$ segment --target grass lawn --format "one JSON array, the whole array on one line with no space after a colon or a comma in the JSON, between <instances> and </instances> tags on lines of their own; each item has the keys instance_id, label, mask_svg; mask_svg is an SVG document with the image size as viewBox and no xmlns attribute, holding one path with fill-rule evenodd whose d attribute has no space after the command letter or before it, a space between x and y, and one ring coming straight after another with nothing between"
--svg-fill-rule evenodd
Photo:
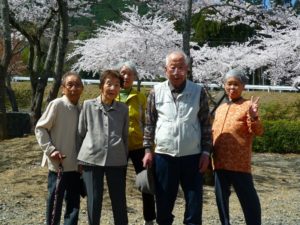
<instances>
[{"instance_id":1,"label":"grass lawn","mask_svg":"<svg viewBox=\"0 0 300 225\"><path fill-rule=\"evenodd\" d=\"M265 106L277 104L279 108L284 108L290 105L298 105L298 109L300 106L300 93L294 92L277 92L255 91L245 91L243 94L245 98L250 98L251 96L260 97L260 103L262 108L267 107ZM17 82L12 84L12 88L14 89L19 107L23 111L28 111L30 107L31 93L30 82ZM92 84L89 85L85 85L83 93L80 101L83 102L84 100L97 97L99 94L99 90L98 85ZM210 92L214 99L218 99L222 95L222 91L217 92ZM51 82L47 87L46 92L44 96L46 98L48 94L49 90L51 86ZM8 111L11 110L7 99L6 103ZM142 92L147 92L150 88L142 88Z\"/></svg>"}]
</instances>

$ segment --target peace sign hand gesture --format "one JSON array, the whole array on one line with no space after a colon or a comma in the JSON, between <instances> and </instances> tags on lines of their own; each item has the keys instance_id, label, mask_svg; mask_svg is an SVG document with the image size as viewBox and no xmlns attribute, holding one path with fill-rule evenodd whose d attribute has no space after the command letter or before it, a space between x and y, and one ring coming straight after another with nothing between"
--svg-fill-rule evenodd
<instances>
[{"instance_id":1,"label":"peace sign hand gesture","mask_svg":"<svg viewBox=\"0 0 300 225\"><path fill-rule=\"evenodd\" d=\"M253 96L251 96L250 104L249 108L249 112L248 110L251 120L254 120L258 118L258 109L259 105L258 103L260 98L258 96L255 100Z\"/></svg>"}]
</instances>

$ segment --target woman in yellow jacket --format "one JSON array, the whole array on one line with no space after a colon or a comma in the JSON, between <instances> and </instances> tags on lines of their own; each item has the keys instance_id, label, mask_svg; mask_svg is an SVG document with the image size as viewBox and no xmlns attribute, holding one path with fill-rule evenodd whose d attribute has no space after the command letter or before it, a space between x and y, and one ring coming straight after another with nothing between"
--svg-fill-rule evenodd
<instances>
[{"instance_id":1,"label":"woman in yellow jacket","mask_svg":"<svg viewBox=\"0 0 300 225\"><path fill-rule=\"evenodd\" d=\"M123 78L124 82L123 88L120 93L116 100L123 102L128 105L129 111L129 137L128 141L129 157L133 164L136 173L140 172L144 169L142 160L144 156L143 139L143 135L145 116L146 100L146 96L133 88L133 82L138 76L136 68L134 64L129 61L119 64L118 68L120 73ZM152 225L156 217L155 208L154 196L146 193L142 193L143 207L144 225Z\"/></svg>"}]
</instances>

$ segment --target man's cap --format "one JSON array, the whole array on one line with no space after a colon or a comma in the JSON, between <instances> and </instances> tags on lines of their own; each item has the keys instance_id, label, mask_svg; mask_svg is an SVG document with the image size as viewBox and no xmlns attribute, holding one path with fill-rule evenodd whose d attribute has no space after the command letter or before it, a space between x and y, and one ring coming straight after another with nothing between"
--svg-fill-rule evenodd
<instances>
[{"instance_id":1,"label":"man's cap","mask_svg":"<svg viewBox=\"0 0 300 225\"><path fill-rule=\"evenodd\" d=\"M136 179L136 186L140 192L141 191L142 193L146 193L154 195L155 193L155 184L152 169L148 168L149 169L144 169L144 170L137 174Z\"/></svg>"}]
</instances>

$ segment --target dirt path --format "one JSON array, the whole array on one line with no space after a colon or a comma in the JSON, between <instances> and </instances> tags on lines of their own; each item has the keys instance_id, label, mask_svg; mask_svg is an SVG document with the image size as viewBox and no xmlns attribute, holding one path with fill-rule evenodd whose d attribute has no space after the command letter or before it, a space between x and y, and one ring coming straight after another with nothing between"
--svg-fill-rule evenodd
<instances>
[{"instance_id":1,"label":"dirt path","mask_svg":"<svg viewBox=\"0 0 300 225\"><path fill-rule=\"evenodd\" d=\"M40 162L42 155L41 149L37 146L34 136L30 136L25 138L17 138L0 142L0 225L35 225L44 224L44 216L46 196L46 191L47 169L40 167ZM255 154L253 160L253 171L256 187L261 201L262 209L263 225L296 225L300 224L300 155L288 154L289 155L267 154ZM142 225L141 199L140 195L134 186L134 175L132 167L129 166L127 185L127 199L130 225ZM218 218L217 210L214 198L213 188L209 186L204 186L203 225L215 225L220 224ZM233 225L240 225L244 224L243 217L241 210L235 195L233 193L230 206L232 222ZM106 191L105 193L101 224L113 224L109 198ZM180 193L174 210L175 218L174 224L182 224L182 218L184 207L181 191ZM86 225L86 208L85 200L82 200L82 206L79 225Z\"/></svg>"}]
</instances>

